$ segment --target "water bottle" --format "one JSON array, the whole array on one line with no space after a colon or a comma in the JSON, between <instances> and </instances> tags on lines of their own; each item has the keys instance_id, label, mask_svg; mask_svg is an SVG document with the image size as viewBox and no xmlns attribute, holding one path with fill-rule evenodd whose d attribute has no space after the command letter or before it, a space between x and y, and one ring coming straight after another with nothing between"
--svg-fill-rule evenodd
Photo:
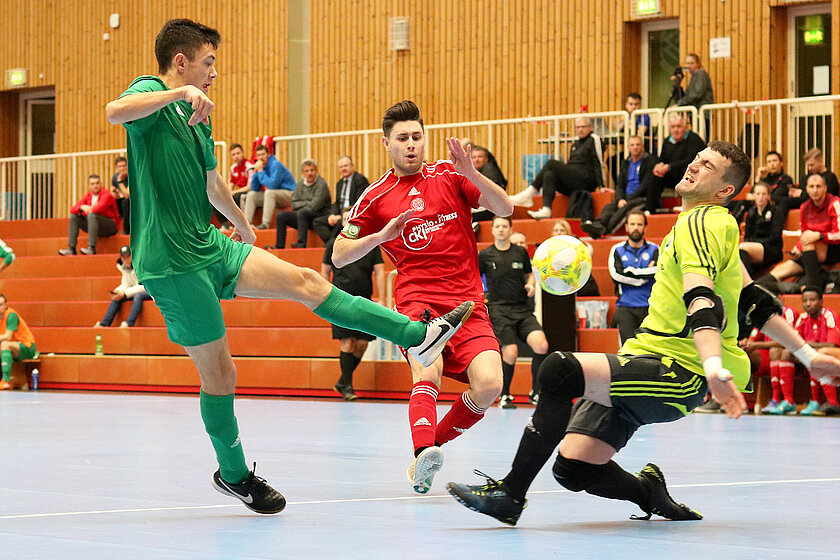
<instances>
[{"instance_id":1,"label":"water bottle","mask_svg":"<svg viewBox=\"0 0 840 560\"><path fill-rule=\"evenodd\" d=\"M103 347L103 343L102 339L101 334L97 334L96 336L95 343L96 343L95 348L95 354L96 356L100 356L104 355Z\"/></svg>"},{"instance_id":2,"label":"water bottle","mask_svg":"<svg viewBox=\"0 0 840 560\"><path fill-rule=\"evenodd\" d=\"M31 371L31 380L30 389L36 391L38 390L39 386L39 370L36 368Z\"/></svg>"}]
</instances>

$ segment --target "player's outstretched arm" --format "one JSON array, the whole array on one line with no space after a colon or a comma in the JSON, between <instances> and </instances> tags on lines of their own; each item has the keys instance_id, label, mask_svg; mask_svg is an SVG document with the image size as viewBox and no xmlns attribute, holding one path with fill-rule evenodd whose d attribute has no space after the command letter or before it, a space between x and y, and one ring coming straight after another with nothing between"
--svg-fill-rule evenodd
<instances>
[{"instance_id":1,"label":"player's outstretched arm","mask_svg":"<svg viewBox=\"0 0 840 560\"><path fill-rule=\"evenodd\" d=\"M241 209L236 205L226 184L216 169L207 172L207 193L210 203L226 217L234 227L234 231L231 235L231 239L249 244L253 244L256 240L256 235L251 226L247 221Z\"/></svg>"},{"instance_id":2,"label":"player's outstretched arm","mask_svg":"<svg viewBox=\"0 0 840 560\"><path fill-rule=\"evenodd\" d=\"M513 212L513 204L504 189L499 186L476 170L471 159L471 145L465 150L458 138L451 137L446 140L450 153L450 158L456 171L468 179L478 188L481 193L479 205L499 216L510 216Z\"/></svg>"},{"instance_id":3,"label":"player's outstretched arm","mask_svg":"<svg viewBox=\"0 0 840 560\"><path fill-rule=\"evenodd\" d=\"M120 124L140 119L150 115L171 103L182 100L189 102L195 111L188 122L191 126L201 122L209 125L209 115L214 107L213 102L199 89L192 85L188 85L170 90L130 94L112 101L106 105L106 116L111 124Z\"/></svg>"},{"instance_id":4,"label":"player's outstretched arm","mask_svg":"<svg viewBox=\"0 0 840 560\"><path fill-rule=\"evenodd\" d=\"M413 210L408 210L389 221L387 225L379 232L356 239L351 239L342 235L336 238L333 249L333 263L338 269L361 258L380 244L394 239L401 234L407 220L417 212Z\"/></svg>"},{"instance_id":5,"label":"player's outstretched arm","mask_svg":"<svg viewBox=\"0 0 840 560\"><path fill-rule=\"evenodd\" d=\"M799 361L807 368L811 376L820 381L829 381L833 384L840 383L840 360L830 355L819 353L807 343L803 339L795 329L789 325L781 315L774 315L761 327L761 332L779 343L794 354Z\"/></svg>"},{"instance_id":6,"label":"player's outstretched arm","mask_svg":"<svg viewBox=\"0 0 840 560\"><path fill-rule=\"evenodd\" d=\"M709 389L714 399L719 402L729 418L739 418L746 406L744 397L735 385L731 373L722 367L721 354L721 324L715 324L714 313L715 304L713 291L714 285L712 279L697 273L686 273L683 277L684 292L686 299L692 299L686 303L689 323L693 331L693 339L699 353ZM710 296L700 293L695 297L689 296L698 288L708 288Z\"/></svg>"}]
</instances>

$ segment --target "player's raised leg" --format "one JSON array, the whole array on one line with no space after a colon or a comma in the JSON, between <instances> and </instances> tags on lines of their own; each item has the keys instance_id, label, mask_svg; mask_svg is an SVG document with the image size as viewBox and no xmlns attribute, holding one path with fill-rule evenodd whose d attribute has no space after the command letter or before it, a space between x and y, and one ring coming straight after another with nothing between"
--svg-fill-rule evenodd
<instances>
[{"instance_id":1,"label":"player's raised leg","mask_svg":"<svg viewBox=\"0 0 840 560\"><path fill-rule=\"evenodd\" d=\"M448 341L460 328L473 311L474 303L470 301L463 303L450 312L428 322L414 321L403 315L364 298L352 296L333 286L313 270L292 265L255 246L244 262L236 288L236 294L245 297L285 299L297 301L312 309L317 315L338 326L363 331L398 344L404 348L422 364L429 365L439 356Z\"/></svg>"}]
</instances>

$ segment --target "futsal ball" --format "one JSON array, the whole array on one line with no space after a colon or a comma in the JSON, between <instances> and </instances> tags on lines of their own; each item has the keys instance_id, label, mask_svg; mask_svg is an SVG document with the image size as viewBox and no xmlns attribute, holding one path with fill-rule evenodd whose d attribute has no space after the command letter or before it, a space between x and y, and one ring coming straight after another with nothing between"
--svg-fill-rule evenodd
<instances>
[{"instance_id":1,"label":"futsal ball","mask_svg":"<svg viewBox=\"0 0 840 560\"><path fill-rule=\"evenodd\" d=\"M592 261L585 244L575 237L566 235L559 235L550 238L538 246L533 258L533 271L538 279L543 290L556 295L566 295L576 292L588 281L592 270Z\"/></svg>"}]
</instances>

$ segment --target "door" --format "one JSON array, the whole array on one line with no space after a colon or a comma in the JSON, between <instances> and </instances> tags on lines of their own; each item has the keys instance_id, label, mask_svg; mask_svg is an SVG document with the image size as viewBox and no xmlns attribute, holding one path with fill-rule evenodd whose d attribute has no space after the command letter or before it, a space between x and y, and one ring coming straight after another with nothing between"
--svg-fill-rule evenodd
<instances>
[{"instance_id":1,"label":"door","mask_svg":"<svg viewBox=\"0 0 840 560\"><path fill-rule=\"evenodd\" d=\"M679 20L666 20L642 24L642 83L643 107L652 108L660 107L665 108L670 101L672 89L672 83L670 79L676 68L680 66L679 39Z\"/></svg>"},{"instance_id":2,"label":"door","mask_svg":"<svg viewBox=\"0 0 840 560\"><path fill-rule=\"evenodd\" d=\"M53 218L54 179L55 175L55 160L51 158L26 160L23 176L24 183L17 192L7 194L6 207L6 219ZM39 92L21 95L21 108L22 112L21 127L22 154L26 156L35 156L55 154L55 101L53 92Z\"/></svg>"}]
</instances>

